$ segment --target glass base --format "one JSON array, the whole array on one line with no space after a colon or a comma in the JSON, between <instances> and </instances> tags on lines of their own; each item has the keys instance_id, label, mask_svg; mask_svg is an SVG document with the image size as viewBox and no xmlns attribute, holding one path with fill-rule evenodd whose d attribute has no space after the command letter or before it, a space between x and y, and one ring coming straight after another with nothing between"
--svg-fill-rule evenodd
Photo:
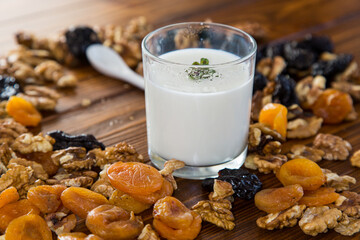
<instances>
[{"instance_id":1,"label":"glass base","mask_svg":"<svg viewBox=\"0 0 360 240\"><path fill-rule=\"evenodd\" d=\"M220 164L208 166L185 166L185 167L175 171L173 174L174 176L187 179L202 179L214 177L217 177L219 171L225 168L233 169L237 169L241 167L245 161L247 153L247 148L245 148L243 152L238 156L232 160ZM163 169L164 164L167 160L154 153L149 150L150 159L155 166L160 169Z\"/></svg>"}]
</instances>

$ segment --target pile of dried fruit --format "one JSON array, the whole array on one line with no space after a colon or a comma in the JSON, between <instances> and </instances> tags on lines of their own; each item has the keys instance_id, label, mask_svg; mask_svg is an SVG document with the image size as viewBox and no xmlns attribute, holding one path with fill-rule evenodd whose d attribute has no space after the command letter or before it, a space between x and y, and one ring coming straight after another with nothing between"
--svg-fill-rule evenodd
<instances>
[{"instance_id":1,"label":"pile of dried fruit","mask_svg":"<svg viewBox=\"0 0 360 240\"><path fill-rule=\"evenodd\" d=\"M350 236L360 231L360 208L359 193L349 192L350 184L356 184L356 179L349 176L341 176L327 169L322 169L315 163L323 160L348 160L352 147L350 143L337 136L318 133L323 123L328 124L338 124L344 121L351 121L357 119L357 114L354 109L353 102L359 100L360 88L359 82L360 76L358 66L350 54L333 54L333 44L329 38L309 36L302 40L279 43L265 46L258 51L252 108L252 124L249 131L248 155L244 166L265 174L274 173L277 178L284 186L280 188L264 189L255 195L255 204L259 209L269 214L257 220L257 226L270 230L292 227L298 224L304 233L314 236L332 229L343 235ZM308 138L316 136L311 146L299 144L292 145L289 152L285 152L281 145L288 139L301 139ZM351 165L359 166L359 150L351 158Z\"/></svg>"}]
</instances>

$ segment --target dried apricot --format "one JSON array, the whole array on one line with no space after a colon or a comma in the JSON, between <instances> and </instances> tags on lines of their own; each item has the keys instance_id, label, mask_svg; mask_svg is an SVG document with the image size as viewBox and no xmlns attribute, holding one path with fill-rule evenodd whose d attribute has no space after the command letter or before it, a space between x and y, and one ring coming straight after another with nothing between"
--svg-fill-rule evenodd
<instances>
[{"instance_id":1,"label":"dried apricot","mask_svg":"<svg viewBox=\"0 0 360 240\"><path fill-rule=\"evenodd\" d=\"M296 184L300 184L304 190L315 190L325 183L325 177L320 167L314 162L308 159L294 159L287 162L281 166L279 171L275 175L284 186Z\"/></svg>"},{"instance_id":2,"label":"dried apricot","mask_svg":"<svg viewBox=\"0 0 360 240\"><path fill-rule=\"evenodd\" d=\"M34 187L29 190L27 194L27 199L34 205L39 208L42 213L52 213L56 211L59 207L61 205L61 201L60 197L62 193L66 188L66 186L60 185L44 185L40 186Z\"/></svg>"},{"instance_id":3,"label":"dried apricot","mask_svg":"<svg viewBox=\"0 0 360 240\"><path fill-rule=\"evenodd\" d=\"M37 126L40 122L42 118L41 115L31 103L21 97L13 96L9 98L9 99L6 106L6 110L9 115L14 118L14 120L20 123L25 126Z\"/></svg>"},{"instance_id":4,"label":"dried apricot","mask_svg":"<svg viewBox=\"0 0 360 240\"><path fill-rule=\"evenodd\" d=\"M10 203L0 208L0 230L3 234L4 233L10 222L15 219L21 216L31 214L39 215L40 213L39 209L35 206L29 201L29 200L25 199L12 203Z\"/></svg>"},{"instance_id":5,"label":"dried apricot","mask_svg":"<svg viewBox=\"0 0 360 240\"><path fill-rule=\"evenodd\" d=\"M154 216L153 225L157 232L164 238L171 240L188 240L195 239L199 233L201 229L201 217L197 213L186 208L186 206L175 198L169 196L164 198L157 201L154 206L153 218Z\"/></svg>"},{"instance_id":6,"label":"dried apricot","mask_svg":"<svg viewBox=\"0 0 360 240\"><path fill-rule=\"evenodd\" d=\"M188 228L191 224L193 220L193 217L191 213L191 210L186 207L185 205L175 198L174 197L170 197L168 196L158 200L154 206L153 213L154 218L156 218L161 221L166 223L169 227L174 228Z\"/></svg>"},{"instance_id":7,"label":"dried apricot","mask_svg":"<svg viewBox=\"0 0 360 240\"><path fill-rule=\"evenodd\" d=\"M132 196L125 193L117 189L112 194L109 199L109 202L112 204L122 208L128 211L132 211L136 214L140 213L149 208L153 205L151 204L147 204L139 201L133 198Z\"/></svg>"},{"instance_id":8,"label":"dried apricot","mask_svg":"<svg viewBox=\"0 0 360 240\"><path fill-rule=\"evenodd\" d=\"M160 190L163 184L163 178L157 169L149 165L137 162L118 162L111 165L107 170L107 174L112 185L116 188L126 193L134 194L147 195Z\"/></svg>"},{"instance_id":9,"label":"dried apricot","mask_svg":"<svg viewBox=\"0 0 360 240\"><path fill-rule=\"evenodd\" d=\"M265 189L260 191L256 193L254 200L255 200L255 204L257 208L268 213L273 213L281 211L286 209L296 204L302 197L304 193L302 187L298 184L290 185L285 187L277 188Z\"/></svg>"},{"instance_id":10,"label":"dried apricot","mask_svg":"<svg viewBox=\"0 0 360 240\"><path fill-rule=\"evenodd\" d=\"M108 200L102 195L85 188L79 187L70 187L63 191L61 195L61 200L64 206L80 217L85 219L88 213L93 209L99 206L104 204L108 204Z\"/></svg>"},{"instance_id":11,"label":"dried apricot","mask_svg":"<svg viewBox=\"0 0 360 240\"><path fill-rule=\"evenodd\" d=\"M259 117L259 122L267 125L274 130L278 132L284 137L286 137L287 125L287 108L281 104L273 103L268 103L261 109Z\"/></svg>"},{"instance_id":12,"label":"dried apricot","mask_svg":"<svg viewBox=\"0 0 360 240\"><path fill-rule=\"evenodd\" d=\"M324 123L332 124L336 124L342 122L349 114L353 108L353 103L351 98L349 94L340 91L335 89L328 89L322 92L315 102L312 107L313 113L317 116L323 118Z\"/></svg>"},{"instance_id":13,"label":"dried apricot","mask_svg":"<svg viewBox=\"0 0 360 240\"><path fill-rule=\"evenodd\" d=\"M8 240L52 240L52 233L44 219L38 215L32 214L28 215L25 215L17 218L12 221L7 228L5 234L5 239Z\"/></svg>"},{"instance_id":14,"label":"dried apricot","mask_svg":"<svg viewBox=\"0 0 360 240\"><path fill-rule=\"evenodd\" d=\"M335 188L322 187L316 190L308 191L304 191L304 196L300 199L299 204L303 204L309 207L316 206L321 206L329 204L335 202L339 196L339 194L335 192Z\"/></svg>"},{"instance_id":15,"label":"dried apricot","mask_svg":"<svg viewBox=\"0 0 360 240\"><path fill-rule=\"evenodd\" d=\"M153 193L146 195L141 195L139 194L135 195L131 195L134 199L140 202L142 202L146 204L150 204L152 205L158 200L162 198L167 196L171 196L174 190L172 185L169 181L165 180L164 180L163 184L160 190L157 191Z\"/></svg>"},{"instance_id":16,"label":"dried apricot","mask_svg":"<svg viewBox=\"0 0 360 240\"><path fill-rule=\"evenodd\" d=\"M123 209L119 207L112 205L102 205L90 211L86 219L86 226L92 233L97 235L106 240L111 240L132 239L140 234L144 226L140 216L135 216L133 212L130 213Z\"/></svg>"},{"instance_id":17,"label":"dried apricot","mask_svg":"<svg viewBox=\"0 0 360 240\"><path fill-rule=\"evenodd\" d=\"M15 202L18 200L19 200L19 195L16 188L14 187L9 187L0 193L0 208L10 203Z\"/></svg>"}]
</instances>

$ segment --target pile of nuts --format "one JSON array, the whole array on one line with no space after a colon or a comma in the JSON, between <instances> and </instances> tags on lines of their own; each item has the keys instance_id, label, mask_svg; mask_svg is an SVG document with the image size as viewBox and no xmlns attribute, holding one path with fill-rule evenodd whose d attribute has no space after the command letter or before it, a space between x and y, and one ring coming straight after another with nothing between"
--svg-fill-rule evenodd
<instances>
[{"instance_id":1,"label":"pile of nuts","mask_svg":"<svg viewBox=\"0 0 360 240\"><path fill-rule=\"evenodd\" d=\"M259 227L270 230L298 225L304 233L314 236L332 229L345 236L350 236L360 231L360 194L350 191L350 185L356 183L356 179L348 175L341 176L327 169L322 169L316 164L322 160L337 161L344 161L350 158L352 166L360 167L360 150L356 151L351 158L352 147L350 143L338 136L318 132L323 124L338 124L345 121L354 121L358 115L354 109L353 102L359 100L359 86L360 72L351 54L333 54L333 44L330 39L326 37L309 36L299 41L292 41L263 46L258 52L252 105L251 124L249 132L248 154L244 166L265 174L273 173L285 187L262 190L255 195L255 205L261 210L265 211L269 214L259 218L256 223ZM287 140L315 137L311 145L295 144L286 152L281 145Z\"/></svg>"}]
</instances>

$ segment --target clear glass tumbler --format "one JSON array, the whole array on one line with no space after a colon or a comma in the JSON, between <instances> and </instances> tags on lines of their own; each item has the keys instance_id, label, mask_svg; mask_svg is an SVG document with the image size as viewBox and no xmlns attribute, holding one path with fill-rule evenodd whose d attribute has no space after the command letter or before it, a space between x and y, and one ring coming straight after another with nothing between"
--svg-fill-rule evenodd
<instances>
[{"instance_id":1,"label":"clear glass tumbler","mask_svg":"<svg viewBox=\"0 0 360 240\"><path fill-rule=\"evenodd\" d=\"M224 168L238 168L244 163L247 150L247 141L250 116L256 49L256 42L250 35L238 29L223 24L190 22L171 25L163 27L152 32L144 38L142 45L145 87L147 128L149 157L157 167L162 168L166 161L174 158L185 162L187 166L175 172L175 176L192 179L200 179L217 176L218 171Z\"/></svg>"}]
</instances>

